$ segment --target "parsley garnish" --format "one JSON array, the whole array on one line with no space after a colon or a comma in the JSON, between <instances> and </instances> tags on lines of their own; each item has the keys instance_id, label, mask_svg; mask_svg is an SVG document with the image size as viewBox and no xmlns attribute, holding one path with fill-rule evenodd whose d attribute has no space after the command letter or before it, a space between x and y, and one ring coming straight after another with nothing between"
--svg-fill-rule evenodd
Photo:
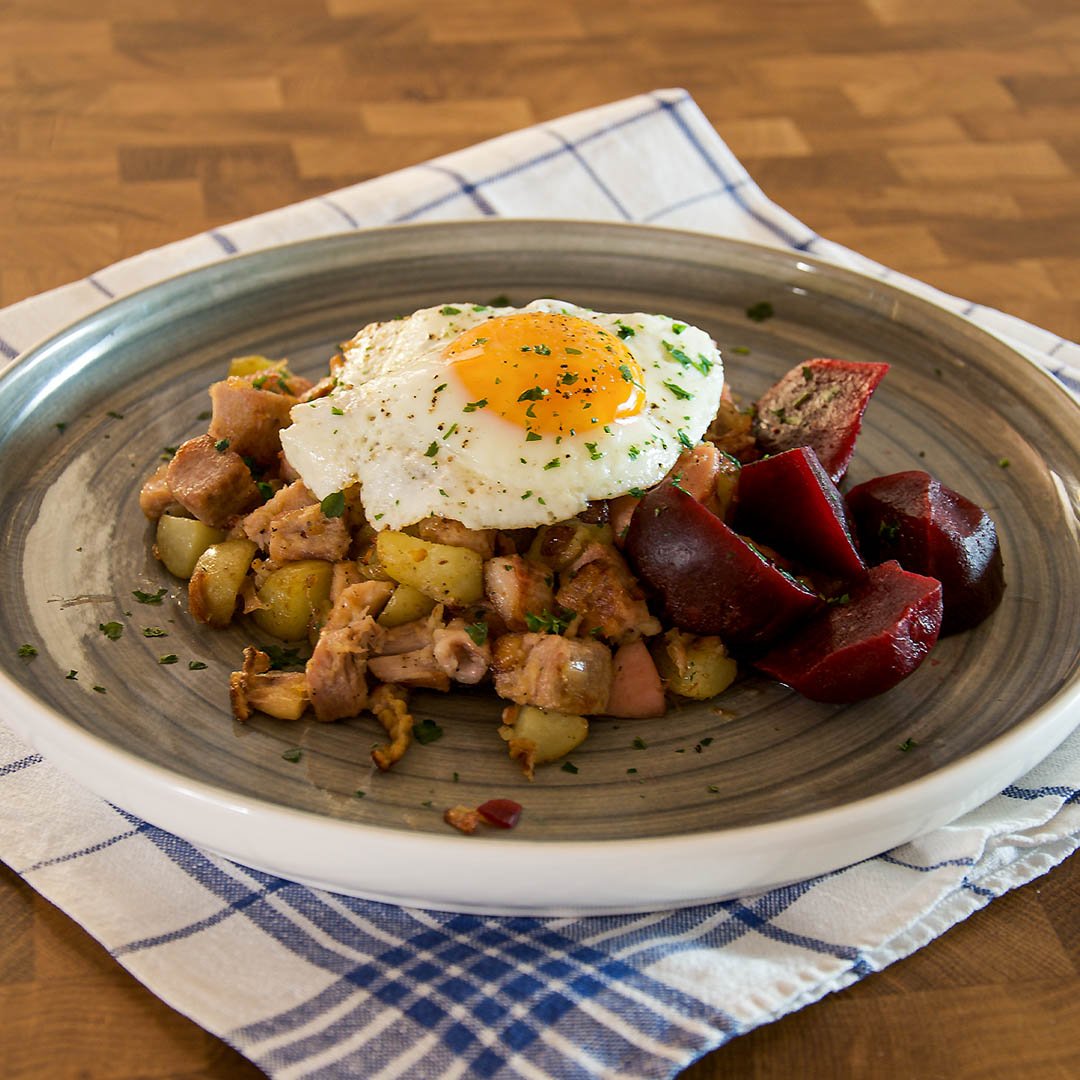
<instances>
[{"instance_id":1,"label":"parsley garnish","mask_svg":"<svg viewBox=\"0 0 1080 1080\"><path fill-rule=\"evenodd\" d=\"M532 347L534 352L539 355L545 355L543 356L551 355L551 350L549 346L545 344L539 344Z\"/></svg>"},{"instance_id":2,"label":"parsley garnish","mask_svg":"<svg viewBox=\"0 0 1080 1080\"><path fill-rule=\"evenodd\" d=\"M463 412L470 413L478 410L487 406L488 402L485 397L474 402L467 403L463 408Z\"/></svg>"},{"instance_id":3,"label":"parsley garnish","mask_svg":"<svg viewBox=\"0 0 1080 1080\"><path fill-rule=\"evenodd\" d=\"M214 448L218 453L223 453L230 447L230 440L227 438L223 438L214 443Z\"/></svg>"},{"instance_id":4,"label":"parsley garnish","mask_svg":"<svg viewBox=\"0 0 1080 1080\"><path fill-rule=\"evenodd\" d=\"M676 434L681 445L688 449L693 449L695 445L683 429L678 429Z\"/></svg>"},{"instance_id":5,"label":"parsley garnish","mask_svg":"<svg viewBox=\"0 0 1080 1080\"><path fill-rule=\"evenodd\" d=\"M472 624L465 626L465 631L471 639L477 646L481 646L487 641L488 635L488 626L486 622L479 620Z\"/></svg>"},{"instance_id":6,"label":"parsley garnish","mask_svg":"<svg viewBox=\"0 0 1080 1080\"><path fill-rule=\"evenodd\" d=\"M774 310L772 304L768 301L761 301L747 308L746 313L747 317L753 321L758 322L763 322L770 318L774 315Z\"/></svg>"},{"instance_id":7,"label":"parsley garnish","mask_svg":"<svg viewBox=\"0 0 1080 1080\"><path fill-rule=\"evenodd\" d=\"M597 450L597 443L587 443L584 445L589 452L591 460L598 460L603 457L603 453Z\"/></svg>"},{"instance_id":8,"label":"parsley garnish","mask_svg":"<svg viewBox=\"0 0 1080 1080\"><path fill-rule=\"evenodd\" d=\"M122 636L124 628L120 622L116 621L111 621L104 623L99 623L99 630L110 640L116 641Z\"/></svg>"},{"instance_id":9,"label":"parsley garnish","mask_svg":"<svg viewBox=\"0 0 1080 1080\"><path fill-rule=\"evenodd\" d=\"M282 646L275 644L268 644L261 649L269 656L271 668L280 670L291 667L303 667L305 662L296 648Z\"/></svg>"},{"instance_id":10,"label":"parsley garnish","mask_svg":"<svg viewBox=\"0 0 1080 1080\"><path fill-rule=\"evenodd\" d=\"M624 340L635 335L635 330L628 326L620 324L616 334L619 338Z\"/></svg>"},{"instance_id":11,"label":"parsley garnish","mask_svg":"<svg viewBox=\"0 0 1080 1080\"><path fill-rule=\"evenodd\" d=\"M344 410L337 406L331 406L331 414L338 416L344 416Z\"/></svg>"},{"instance_id":12,"label":"parsley garnish","mask_svg":"<svg viewBox=\"0 0 1080 1080\"><path fill-rule=\"evenodd\" d=\"M328 518L340 518L344 514L345 508L345 498L343 492L339 491L332 493L321 500L320 509L323 515Z\"/></svg>"},{"instance_id":13,"label":"parsley garnish","mask_svg":"<svg viewBox=\"0 0 1080 1080\"><path fill-rule=\"evenodd\" d=\"M167 589L163 587L153 594L138 590L134 590L132 594L138 602L151 605L160 605L164 596L166 595Z\"/></svg>"},{"instance_id":14,"label":"parsley garnish","mask_svg":"<svg viewBox=\"0 0 1080 1080\"><path fill-rule=\"evenodd\" d=\"M678 400L688 400L692 398L693 394L671 381L664 381L663 384Z\"/></svg>"},{"instance_id":15,"label":"parsley garnish","mask_svg":"<svg viewBox=\"0 0 1080 1080\"><path fill-rule=\"evenodd\" d=\"M538 401L548 396L548 391L538 386L534 387L522 392L517 399L518 402L529 401Z\"/></svg>"},{"instance_id":16,"label":"parsley garnish","mask_svg":"<svg viewBox=\"0 0 1080 1080\"><path fill-rule=\"evenodd\" d=\"M561 460L558 458L553 459L543 466L545 471L553 469L561 466Z\"/></svg>"},{"instance_id":17,"label":"parsley garnish","mask_svg":"<svg viewBox=\"0 0 1080 1080\"><path fill-rule=\"evenodd\" d=\"M632 748L636 750L642 750L647 749L647 743L639 735L633 739Z\"/></svg>"},{"instance_id":18,"label":"parsley garnish","mask_svg":"<svg viewBox=\"0 0 1080 1080\"><path fill-rule=\"evenodd\" d=\"M166 654L159 657L158 663L162 665L169 665L177 663L179 658L178 658L177 654Z\"/></svg>"},{"instance_id":19,"label":"parsley garnish","mask_svg":"<svg viewBox=\"0 0 1080 1080\"><path fill-rule=\"evenodd\" d=\"M439 443L436 441L432 441L428 448L424 453L425 457L433 458L438 453L439 447Z\"/></svg>"},{"instance_id":20,"label":"parsley garnish","mask_svg":"<svg viewBox=\"0 0 1080 1080\"><path fill-rule=\"evenodd\" d=\"M35 658L38 654L38 649L30 643L25 643L20 645L17 651L17 655L22 658Z\"/></svg>"},{"instance_id":21,"label":"parsley garnish","mask_svg":"<svg viewBox=\"0 0 1080 1080\"><path fill-rule=\"evenodd\" d=\"M296 763L301 760L303 753L302 748L292 748L282 752L281 757L286 761L292 763Z\"/></svg>"},{"instance_id":22,"label":"parsley garnish","mask_svg":"<svg viewBox=\"0 0 1080 1080\"><path fill-rule=\"evenodd\" d=\"M525 442L541 441L542 436L530 430L526 434Z\"/></svg>"},{"instance_id":23,"label":"parsley garnish","mask_svg":"<svg viewBox=\"0 0 1080 1080\"><path fill-rule=\"evenodd\" d=\"M525 619L528 629L535 633L544 633L561 634L569 625L570 619L545 610L542 614L525 613Z\"/></svg>"},{"instance_id":24,"label":"parsley garnish","mask_svg":"<svg viewBox=\"0 0 1080 1080\"><path fill-rule=\"evenodd\" d=\"M573 774L579 773L579 768L569 761L565 761L561 766L561 771Z\"/></svg>"},{"instance_id":25,"label":"parsley garnish","mask_svg":"<svg viewBox=\"0 0 1080 1080\"><path fill-rule=\"evenodd\" d=\"M269 483L265 481L259 481L256 485L265 502L272 498L275 493L274 487Z\"/></svg>"},{"instance_id":26,"label":"parsley garnish","mask_svg":"<svg viewBox=\"0 0 1080 1080\"><path fill-rule=\"evenodd\" d=\"M191 660L188 664L188 670L202 670L206 669L208 665L204 662L196 660Z\"/></svg>"},{"instance_id":27,"label":"parsley garnish","mask_svg":"<svg viewBox=\"0 0 1080 1080\"><path fill-rule=\"evenodd\" d=\"M65 676L65 679L70 680L77 680L78 673L75 669L71 669Z\"/></svg>"},{"instance_id":28,"label":"parsley garnish","mask_svg":"<svg viewBox=\"0 0 1080 1080\"><path fill-rule=\"evenodd\" d=\"M440 310L440 314L447 316L457 315L461 313L460 309L449 305L444 305Z\"/></svg>"},{"instance_id":29,"label":"parsley garnish","mask_svg":"<svg viewBox=\"0 0 1080 1080\"><path fill-rule=\"evenodd\" d=\"M902 743L898 745L898 749L902 752L908 752L913 748L918 745L914 739L909 737Z\"/></svg>"},{"instance_id":30,"label":"parsley garnish","mask_svg":"<svg viewBox=\"0 0 1080 1080\"><path fill-rule=\"evenodd\" d=\"M430 718L423 718L419 723L414 725L413 730L413 734L417 742L423 745L426 745L438 740L444 733L442 727Z\"/></svg>"}]
</instances>

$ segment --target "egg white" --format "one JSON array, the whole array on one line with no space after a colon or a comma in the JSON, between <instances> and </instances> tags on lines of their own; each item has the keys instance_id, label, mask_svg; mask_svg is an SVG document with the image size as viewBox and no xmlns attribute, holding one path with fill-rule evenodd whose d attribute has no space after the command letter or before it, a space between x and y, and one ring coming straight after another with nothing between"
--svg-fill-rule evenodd
<instances>
[{"instance_id":1,"label":"egg white","mask_svg":"<svg viewBox=\"0 0 1080 1080\"><path fill-rule=\"evenodd\" d=\"M368 326L342 348L342 360L334 370L339 383L331 395L294 407L291 425L281 433L288 461L319 499L359 481L365 510L375 527L399 529L430 515L453 518L472 528L518 528L565 520L584 510L588 502L647 488L662 478L685 447L697 443L716 413L724 381L720 352L706 332L661 315L599 313L557 300L537 300L523 309L452 303L421 310L406 318ZM646 404L638 415L557 438L550 435L527 442L524 429L469 400L465 389L449 372L441 353L460 333L493 317L523 310L570 314L587 320L621 336L643 372Z\"/></svg>"}]
</instances>

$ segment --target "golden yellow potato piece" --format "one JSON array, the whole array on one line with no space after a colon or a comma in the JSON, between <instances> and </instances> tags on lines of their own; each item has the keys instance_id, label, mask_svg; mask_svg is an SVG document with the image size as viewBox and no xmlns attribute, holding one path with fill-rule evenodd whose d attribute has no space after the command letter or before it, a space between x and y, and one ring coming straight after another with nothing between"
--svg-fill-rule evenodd
<instances>
[{"instance_id":1,"label":"golden yellow potato piece","mask_svg":"<svg viewBox=\"0 0 1080 1080\"><path fill-rule=\"evenodd\" d=\"M306 638L312 625L323 621L330 606L330 592L333 570L332 564L322 560L302 560L283 565L268 576L258 590L257 596L260 606L251 613L256 625L266 633L286 641L294 641Z\"/></svg>"},{"instance_id":2,"label":"golden yellow potato piece","mask_svg":"<svg viewBox=\"0 0 1080 1080\"><path fill-rule=\"evenodd\" d=\"M258 548L253 541L237 539L210 545L199 557L192 572L189 584L189 610L196 620L217 627L225 627L231 622L242 586Z\"/></svg>"},{"instance_id":3,"label":"golden yellow potato piece","mask_svg":"<svg viewBox=\"0 0 1080 1080\"><path fill-rule=\"evenodd\" d=\"M376 555L384 571L396 581L410 586L436 601L458 606L464 606L478 602L483 595L483 559L476 551L427 541L398 532L385 531L378 534L376 541Z\"/></svg>"},{"instance_id":4,"label":"golden yellow potato piece","mask_svg":"<svg viewBox=\"0 0 1080 1080\"><path fill-rule=\"evenodd\" d=\"M377 620L382 627L391 628L422 618L430 613L435 606L435 601L417 589L407 584L397 584L391 596Z\"/></svg>"},{"instance_id":5,"label":"golden yellow potato piece","mask_svg":"<svg viewBox=\"0 0 1080 1080\"><path fill-rule=\"evenodd\" d=\"M225 540L227 533L223 530L213 528L194 518L177 516L165 513L158 520L155 543L157 556L171 573L180 578L189 579L199 559L208 547Z\"/></svg>"}]
</instances>

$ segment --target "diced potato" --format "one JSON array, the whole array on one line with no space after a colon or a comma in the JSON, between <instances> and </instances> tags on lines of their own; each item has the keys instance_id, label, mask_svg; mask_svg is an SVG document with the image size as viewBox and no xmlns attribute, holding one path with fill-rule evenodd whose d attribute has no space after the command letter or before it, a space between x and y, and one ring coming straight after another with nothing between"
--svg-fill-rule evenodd
<instances>
[{"instance_id":1,"label":"diced potato","mask_svg":"<svg viewBox=\"0 0 1080 1080\"><path fill-rule=\"evenodd\" d=\"M301 560L286 564L275 570L264 580L257 593L258 607L253 610L252 617L262 631L285 641L294 641L306 638L311 627L325 618L330 605L330 593L333 570L332 563L320 560Z\"/></svg>"},{"instance_id":2,"label":"diced potato","mask_svg":"<svg viewBox=\"0 0 1080 1080\"><path fill-rule=\"evenodd\" d=\"M155 553L169 571L177 577L190 579L198 560L207 548L224 540L227 534L224 530L215 529L194 518L178 516L166 513L159 518L156 533Z\"/></svg>"},{"instance_id":3,"label":"diced potato","mask_svg":"<svg viewBox=\"0 0 1080 1080\"><path fill-rule=\"evenodd\" d=\"M435 600L408 584L398 584L376 621L384 627L390 628L422 618L429 614L435 606Z\"/></svg>"},{"instance_id":4,"label":"diced potato","mask_svg":"<svg viewBox=\"0 0 1080 1080\"><path fill-rule=\"evenodd\" d=\"M509 707L503 713L505 724L498 731L507 744L511 758L520 761L526 775L532 779L534 766L558 760L582 744L588 735L589 727L586 717L526 705Z\"/></svg>"},{"instance_id":5,"label":"diced potato","mask_svg":"<svg viewBox=\"0 0 1080 1080\"><path fill-rule=\"evenodd\" d=\"M469 549L434 543L393 531L385 531L378 534L376 541L376 555L385 572L400 583L410 585L435 601L463 607L480 601L483 592L482 559L477 552Z\"/></svg>"},{"instance_id":6,"label":"diced potato","mask_svg":"<svg viewBox=\"0 0 1080 1080\"><path fill-rule=\"evenodd\" d=\"M230 360L228 376L250 376L262 371L277 372L286 375L288 370L288 362L284 360L274 361L262 355L254 354L234 358Z\"/></svg>"},{"instance_id":7,"label":"diced potato","mask_svg":"<svg viewBox=\"0 0 1080 1080\"><path fill-rule=\"evenodd\" d=\"M613 544L613 530L609 524L589 524L572 519L567 522L539 528L527 553L529 559L560 572L573 563L591 542L609 545Z\"/></svg>"},{"instance_id":8,"label":"diced potato","mask_svg":"<svg viewBox=\"0 0 1080 1080\"><path fill-rule=\"evenodd\" d=\"M242 539L234 539L211 545L199 557L192 572L189 584L189 610L196 620L219 628L227 626L231 621L236 608L239 594L258 549L254 542Z\"/></svg>"},{"instance_id":9,"label":"diced potato","mask_svg":"<svg viewBox=\"0 0 1080 1080\"><path fill-rule=\"evenodd\" d=\"M729 687L737 675L737 664L729 657L721 639L713 636L696 636L672 629L654 643L652 652L659 672L670 692L696 700L712 698Z\"/></svg>"}]
</instances>

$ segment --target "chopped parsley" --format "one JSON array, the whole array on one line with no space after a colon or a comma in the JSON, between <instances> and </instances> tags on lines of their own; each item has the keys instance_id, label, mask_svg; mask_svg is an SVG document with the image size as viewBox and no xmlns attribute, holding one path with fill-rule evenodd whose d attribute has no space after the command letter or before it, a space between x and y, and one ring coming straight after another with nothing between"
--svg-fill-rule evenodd
<instances>
[{"instance_id":1,"label":"chopped parsley","mask_svg":"<svg viewBox=\"0 0 1080 1080\"><path fill-rule=\"evenodd\" d=\"M558 458L553 459L543 466L545 471L553 469L561 466L561 460Z\"/></svg>"},{"instance_id":2,"label":"chopped parsley","mask_svg":"<svg viewBox=\"0 0 1080 1080\"><path fill-rule=\"evenodd\" d=\"M647 749L647 744L644 739L637 735L632 742L632 748L636 750L643 750Z\"/></svg>"},{"instance_id":3,"label":"chopped parsley","mask_svg":"<svg viewBox=\"0 0 1080 1080\"><path fill-rule=\"evenodd\" d=\"M529 401L538 401L543 399L548 395L548 391L538 386L535 386L521 393L517 399L518 402Z\"/></svg>"},{"instance_id":4,"label":"chopped parsley","mask_svg":"<svg viewBox=\"0 0 1080 1080\"><path fill-rule=\"evenodd\" d=\"M214 449L220 453L224 453L230 447L230 440L227 438L222 438L214 443Z\"/></svg>"},{"instance_id":5,"label":"chopped parsley","mask_svg":"<svg viewBox=\"0 0 1080 1080\"><path fill-rule=\"evenodd\" d=\"M294 747L287 750L282 753L281 756L285 761L292 763L296 763L300 761L303 755L302 749L298 747Z\"/></svg>"},{"instance_id":6,"label":"chopped parsley","mask_svg":"<svg viewBox=\"0 0 1080 1080\"><path fill-rule=\"evenodd\" d=\"M587 443L584 445L589 452L591 460L598 460L603 457L603 453L597 450L597 443Z\"/></svg>"},{"instance_id":7,"label":"chopped parsley","mask_svg":"<svg viewBox=\"0 0 1080 1080\"><path fill-rule=\"evenodd\" d=\"M116 621L108 621L110 622L100 623L98 629L110 640L118 640L122 636L124 628L120 622Z\"/></svg>"},{"instance_id":8,"label":"chopped parsley","mask_svg":"<svg viewBox=\"0 0 1080 1080\"><path fill-rule=\"evenodd\" d=\"M677 436L678 440L682 446L688 449L693 449L695 444L694 443L683 429L677 429Z\"/></svg>"},{"instance_id":9,"label":"chopped parsley","mask_svg":"<svg viewBox=\"0 0 1080 1080\"><path fill-rule=\"evenodd\" d=\"M624 340L635 335L635 330L627 325L620 324L616 334L619 338Z\"/></svg>"},{"instance_id":10,"label":"chopped parsley","mask_svg":"<svg viewBox=\"0 0 1080 1080\"><path fill-rule=\"evenodd\" d=\"M70 680L77 680L78 674L77 670L72 669L65 675L65 679Z\"/></svg>"},{"instance_id":11,"label":"chopped parsley","mask_svg":"<svg viewBox=\"0 0 1080 1080\"><path fill-rule=\"evenodd\" d=\"M274 487L269 483L265 481L259 481L256 485L265 502L270 500L275 493Z\"/></svg>"},{"instance_id":12,"label":"chopped parsley","mask_svg":"<svg viewBox=\"0 0 1080 1080\"><path fill-rule=\"evenodd\" d=\"M448 305L444 305L440 310L440 315L449 316L460 314L462 312L459 308Z\"/></svg>"},{"instance_id":13,"label":"chopped parsley","mask_svg":"<svg viewBox=\"0 0 1080 1080\"><path fill-rule=\"evenodd\" d=\"M338 491L332 493L320 501L320 509L323 515L328 518L339 518L343 516L345 509L345 499L343 491Z\"/></svg>"},{"instance_id":14,"label":"chopped parsley","mask_svg":"<svg viewBox=\"0 0 1080 1080\"><path fill-rule=\"evenodd\" d=\"M153 605L160 605L167 592L166 588L162 587L155 593L149 593L138 590L134 590L132 594L137 601L144 604Z\"/></svg>"},{"instance_id":15,"label":"chopped parsley","mask_svg":"<svg viewBox=\"0 0 1080 1080\"><path fill-rule=\"evenodd\" d=\"M444 733L442 727L433 720L429 718L423 718L420 722L414 725L413 730L413 734L417 742L423 745L429 744L441 738Z\"/></svg>"},{"instance_id":16,"label":"chopped parsley","mask_svg":"<svg viewBox=\"0 0 1080 1080\"><path fill-rule=\"evenodd\" d=\"M17 651L17 655L22 658L35 658L38 654L38 650L33 644L25 643L20 645Z\"/></svg>"},{"instance_id":17,"label":"chopped parsley","mask_svg":"<svg viewBox=\"0 0 1080 1080\"><path fill-rule=\"evenodd\" d=\"M298 649L274 644L269 644L261 648L269 656L271 668L279 670L294 667L304 667L305 661Z\"/></svg>"},{"instance_id":18,"label":"chopped parsley","mask_svg":"<svg viewBox=\"0 0 1080 1080\"><path fill-rule=\"evenodd\" d=\"M565 761L561 766L561 771L572 774L579 774L579 768L569 761Z\"/></svg>"},{"instance_id":19,"label":"chopped parsley","mask_svg":"<svg viewBox=\"0 0 1080 1080\"><path fill-rule=\"evenodd\" d=\"M530 430L526 434L525 441L528 442L541 441L543 437L539 434Z\"/></svg>"},{"instance_id":20,"label":"chopped parsley","mask_svg":"<svg viewBox=\"0 0 1080 1080\"><path fill-rule=\"evenodd\" d=\"M481 646L487 641L488 635L488 624L481 619L476 622L465 626L465 630L470 638L477 646Z\"/></svg>"},{"instance_id":21,"label":"chopped parsley","mask_svg":"<svg viewBox=\"0 0 1080 1080\"><path fill-rule=\"evenodd\" d=\"M902 752L908 752L919 744L914 739L909 737L902 743L898 745L898 750Z\"/></svg>"},{"instance_id":22,"label":"chopped parsley","mask_svg":"<svg viewBox=\"0 0 1080 1080\"><path fill-rule=\"evenodd\" d=\"M746 314L749 319L756 322L763 322L774 316L774 310L772 304L768 301L761 301L746 308Z\"/></svg>"},{"instance_id":23,"label":"chopped parsley","mask_svg":"<svg viewBox=\"0 0 1080 1080\"><path fill-rule=\"evenodd\" d=\"M551 350L549 346L545 344L537 344L532 347L534 353L545 356L551 355Z\"/></svg>"},{"instance_id":24,"label":"chopped parsley","mask_svg":"<svg viewBox=\"0 0 1080 1080\"><path fill-rule=\"evenodd\" d=\"M690 400L694 395L677 384L671 381L664 381L663 384L678 400Z\"/></svg>"},{"instance_id":25,"label":"chopped parsley","mask_svg":"<svg viewBox=\"0 0 1080 1080\"><path fill-rule=\"evenodd\" d=\"M438 441L432 441L431 443L424 453L425 458L426 457L432 458L436 456L439 450L439 445Z\"/></svg>"},{"instance_id":26,"label":"chopped parsley","mask_svg":"<svg viewBox=\"0 0 1080 1080\"><path fill-rule=\"evenodd\" d=\"M196 670L202 670L206 669L208 665L204 662L196 660L191 660L188 664L188 669L193 671Z\"/></svg>"},{"instance_id":27,"label":"chopped parsley","mask_svg":"<svg viewBox=\"0 0 1080 1080\"><path fill-rule=\"evenodd\" d=\"M172 653L159 656L158 663L162 665L169 665L177 663L179 658L176 653Z\"/></svg>"},{"instance_id":28,"label":"chopped parsley","mask_svg":"<svg viewBox=\"0 0 1080 1080\"><path fill-rule=\"evenodd\" d=\"M570 619L547 610L540 614L525 612L525 620L529 631L536 633L544 633L561 634L569 625Z\"/></svg>"},{"instance_id":29,"label":"chopped parsley","mask_svg":"<svg viewBox=\"0 0 1080 1080\"><path fill-rule=\"evenodd\" d=\"M485 397L474 402L467 403L463 408L463 412L470 413L478 410L487 406L488 402Z\"/></svg>"},{"instance_id":30,"label":"chopped parsley","mask_svg":"<svg viewBox=\"0 0 1080 1080\"><path fill-rule=\"evenodd\" d=\"M339 416L344 416L344 410L337 406L332 406L331 411L332 415Z\"/></svg>"},{"instance_id":31,"label":"chopped parsley","mask_svg":"<svg viewBox=\"0 0 1080 1080\"><path fill-rule=\"evenodd\" d=\"M144 627L142 631L142 636L149 638L158 638L168 636L166 631L159 627Z\"/></svg>"}]
</instances>

